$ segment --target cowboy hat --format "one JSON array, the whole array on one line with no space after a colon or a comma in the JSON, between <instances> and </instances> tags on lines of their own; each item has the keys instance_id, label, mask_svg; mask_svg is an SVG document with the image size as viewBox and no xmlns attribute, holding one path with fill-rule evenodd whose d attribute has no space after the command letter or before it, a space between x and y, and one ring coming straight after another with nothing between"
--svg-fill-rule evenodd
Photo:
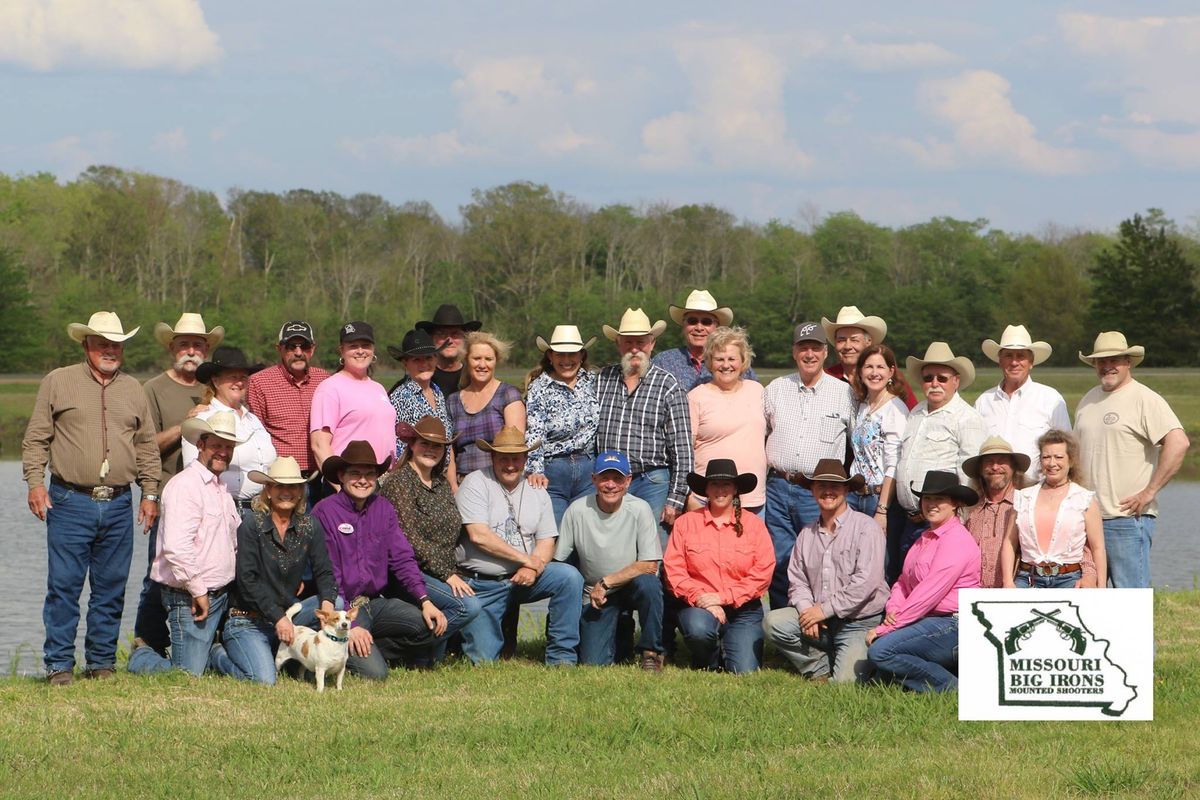
<instances>
[{"instance_id":1,"label":"cowboy hat","mask_svg":"<svg viewBox=\"0 0 1200 800\"><path fill-rule=\"evenodd\" d=\"M728 307L718 307L717 303L711 293L706 290L697 289L691 292L685 301L683 306L669 305L669 315L678 325L683 325L686 312L691 311L710 313L716 318L720 326L728 326L733 318L733 311Z\"/></svg>"},{"instance_id":2,"label":"cowboy hat","mask_svg":"<svg viewBox=\"0 0 1200 800\"><path fill-rule=\"evenodd\" d=\"M713 480L733 482L738 494L745 494L751 491L757 486L758 480L756 475L752 473L738 473L736 463L731 459L713 459L708 462L704 476L691 471L686 478L689 487L694 494L701 496L706 494L707 485Z\"/></svg>"},{"instance_id":3,"label":"cowboy hat","mask_svg":"<svg viewBox=\"0 0 1200 800\"><path fill-rule=\"evenodd\" d=\"M251 365L241 349L230 346L222 346L216 348L209 357L209 361L202 363L196 370L196 378L199 383L207 384L219 373L231 370L244 370L249 374L253 374L264 368L262 364Z\"/></svg>"},{"instance_id":4,"label":"cowboy hat","mask_svg":"<svg viewBox=\"0 0 1200 800\"><path fill-rule=\"evenodd\" d=\"M847 484L847 489L851 491L861 490L865 484L865 479L863 475L848 476L842 462L837 459L828 458L819 460L811 475L801 474L798 478L800 485L811 491L813 482L817 481Z\"/></svg>"},{"instance_id":5,"label":"cowboy hat","mask_svg":"<svg viewBox=\"0 0 1200 800\"><path fill-rule=\"evenodd\" d=\"M977 492L969 487L959 483L957 472L931 470L925 473L923 486L918 491L915 482L910 483L910 490L919 498L927 495L946 496L958 501L965 506L972 506L977 504L979 499Z\"/></svg>"},{"instance_id":6,"label":"cowboy hat","mask_svg":"<svg viewBox=\"0 0 1200 800\"><path fill-rule=\"evenodd\" d=\"M1026 454L1014 452L1010 444L1000 436L990 436L982 444L978 454L963 461L961 467L963 473L978 481L982 480L978 470L983 459L988 456L1003 455L1008 456L1012 459L1015 473L1023 473L1027 471L1031 463L1031 458Z\"/></svg>"},{"instance_id":7,"label":"cowboy hat","mask_svg":"<svg viewBox=\"0 0 1200 800\"><path fill-rule=\"evenodd\" d=\"M1086 355L1079 351L1079 358L1086 364L1093 367L1095 359L1108 357L1129 356L1131 360L1130 367L1135 367L1142 362L1145 356L1145 348L1140 345L1128 345L1125 335L1118 331L1106 331L1098 334L1094 342L1092 354Z\"/></svg>"},{"instance_id":8,"label":"cowboy hat","mask_svg":"<svg viewBox=\"0 0 1200 800\"><path fill-rule=\"evenodd\" d=\"M399 348L391 345L387 345L387 353L398 362L410 357L421 357L437 355L447 346L448 342L444 342L441 346L435 345L430 334L423 329L414 329L406 333Z\"/></svg>"},{"instance_id":9,"label":"cowboy hat","mask_svg":"<svg viewBox=\"0 0 1200 800\"><path fill-rule=\"evenodd\" d=\"M381 463L376 461L377 456L371 444L364 440L354 440L347 444L341 455L330 455L321 466L321 473L330 484L339 484L338 474L352 465L371 465L375 470L377 476L386 472L393 458L392 454L387 455Z\"/></svg>"},{"instance_id":10,"label":"cowboy hat","mask_svg":"<svg viewBox=\"0 0 1200 800\"><path fill-rule=\"evenodd\" d=\"M602 326L603 331L608 339L616 341L619 335L636 336L650 335L657 338L666 329L666 322L662 320L656 321L652 327L648 317L641 308L635 309L627 308L620 321L619 328L615 329L607 325Z\"/></svg>"},{"instance_id":11,"label":"cowboy hat","mask_svg":"<svg viewBox=\"0 0 1200 800\"><path fill-rule=\"evenodd\" d=\"M425 415L414 425L404 422L397 423L397 437L410 446L417 438L436 444L443 445L451 444L457 439L458 435L447 436L443 422L436 417L429 415Z\"/></svg>"},{"instance_id":12,"label":"cowboy hat","mask_svg":"<svg viewBox=\"0 0 1200 800\"><path fill-rule=\"evenodd\" d=\"M237 419L233 411L220 411L212 414L205 420L197 416L186 419L181 426L182 437L190 444L196 445L202 435L213 435L231 442L236 446L248 441L249 435L240 438L237 433Z\"/></svg>"},{"instance_id":13,"label":"cowboy hat","mask_svg":"<svg viewBox=\"0 0 1200 800\"><path fill-rule=\"evenodd\" d=\"M887 330L887 323L880 317L863 315L856 306L844 306L839 310L836 320L832 321L822 316L821 323L829 343L835 344L837 329L843 327L858 327L865 331L871 338L873 344L880 344L886 336Z\"/></svg>"},{"instance_id":14,"label":"cowboy hat","mask_svg":"<svg viewBox=\"0 0 1200 800\"><path fill-rule=\"evenodd\" d=\"M544 352L548 350L564 353L572 353L590 349L598 337L592 336L587 342L583 342L577 327L573 325L558 325L554 329L548 342L539 335L536 339L536 344L540 351Z\"/></svg>"},{"instance_id":15,"label":"cowboy hat","mask_svg":"<svg viewBox=\"0 0 1200 800\"><path fill-rule=\"evenodd\" d=\"M74 341L82 343L85 337L91 335L99 336L110 341L120 343L125 341L133 336L140 330L140 326L126 333L118 316L114 312L100 311L91 315L87 324L75 323L68 324L67 329L68 334Z\"/></svg>"},{"instance_id":16,"label":"cowboy hat","mask_svg":"<svg viewBox=\"0 0 1200 800\"><path fill-rule=\"evenodd\" d=\"M1047 360L1052 353L1051 345L1043 341L1031 341L1031 337L1024 325L1009 325L1005 329L999 343L991 339L984 340L981 346L982 352L993 362L999 362L999 351L1004 349L1019 350L1028 350L1032 352L1034 365L1040 364Z\"/></svg>"},{"instance_id":17,"label":"cowboy hat","mask_svg":"<svg viewBox=\"0 0 1200 800\"><path fill-rule=\"evenodd\" d=\"M931 364L947 366L955 370L960 379L959 390L965 389L975 380L975 369L971 360L964 356L956 357L947 343L936 340L929 345L924 358L920 359L914 356L909 356L906 361L906 371L910 384L914 386L921 386L923 366Z\"/></svg>"},{"instance_id":18,"label":"cowboy hat","mask_svg":"<svg viewBox=\"0 0 1200 800\"><path fill-rule=\"evenodd\" d=\"M524 433L514 426L503 426L490 443L483 439L476 439L475 444L481 450L492 453L513 454L520 454L527 453L541 446L541 439L530 443L526 443Z\"/></svg>"},{"instance_id":19,"label":"cowboy hat","mask_svg":"<svg viewBox=\"0 0 1200 800\"><path fill-rule=\"evenodd\" d=\"M441 327L459 327L468 332L480 331L482 324L480 320L467 321L458 307L452 304L442 304L435 312L431 320L419 321L415 324L415 328L432 334L434 328Z\"/></svg>"},{"instance_id":20,"label":"cowboy hat","mask_svg":"<svg viewBox=\"0 0 1200 800\"><path fill-rule=\"evenodd\" d=\"M260 484L297 485L306 483L320 473L316 471L307 476L303 475L295 458L288 456L282 456L276 458L270 465L265 473L259 470L250 470L247 474L247 479Z\"/></svg>"},{"instance_id":21,"label":"cowboy hat","mask_svg":"<svg viewBox=\"0 0 1200 800\"><path fill-rule=\"evenodd\" d=\"M158 342L169 349L174 336L189 335L206 338L209 348L216 348L224 338L224 328L220 325L206 331L206 327L201 315L196 313L184 312L173 328L164 322L157 323L154 330L154 335Z\"/></svg>"}]
</instances>

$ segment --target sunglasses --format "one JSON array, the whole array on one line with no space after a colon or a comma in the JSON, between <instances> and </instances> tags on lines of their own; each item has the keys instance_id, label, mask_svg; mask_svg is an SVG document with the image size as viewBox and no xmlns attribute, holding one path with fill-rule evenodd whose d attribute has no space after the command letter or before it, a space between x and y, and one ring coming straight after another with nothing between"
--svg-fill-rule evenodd
<instances>
[{"instance_id":1,"label":"sunglasses","mask_svg":"<svg viewBox=\"0 0 1200 800\"><path fill-rule=\"evenodd\" d=\"M717 320L712 317L703 317L689 316L685 318L685 324L692 326L696 325L713 326L717 325Z\"/></svg>"},{"instance_id":2,"label":"sunglasses","mask_svg":"<svg viewBox=\"0 0 1200 800\"><path fill-rule=\"evenodd\" d=\"M934 383L945 384L949 383L954 376L947 374L929 374L921 376L923 383L929 384Z\"/></svg>"}]
</instances>

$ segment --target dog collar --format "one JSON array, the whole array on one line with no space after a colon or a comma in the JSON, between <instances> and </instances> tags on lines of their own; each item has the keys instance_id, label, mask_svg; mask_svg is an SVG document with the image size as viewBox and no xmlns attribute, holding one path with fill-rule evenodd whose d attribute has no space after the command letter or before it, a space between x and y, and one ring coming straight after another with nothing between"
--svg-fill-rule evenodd
<instances>
[{"instance_id":1,"label":"dog collar","mask_svg":"<svg viewBox=\"0 0 1200 800\"><path fill-rule=\"evenodd\" d=\"M349 637L340 637L330 634L327 631L325 634L327 638L335 642L340 643L347 643Z\"/></svg>"}]
</instances>

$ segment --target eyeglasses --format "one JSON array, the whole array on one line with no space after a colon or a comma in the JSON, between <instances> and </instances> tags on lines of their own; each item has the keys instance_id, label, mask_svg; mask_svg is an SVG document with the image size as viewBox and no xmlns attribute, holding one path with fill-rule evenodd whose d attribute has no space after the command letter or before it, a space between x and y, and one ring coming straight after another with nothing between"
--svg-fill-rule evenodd
<instances>
[{"instance_id":1,"label":"eyeglasses","mask_svg":"<svg viewBox=\"0 0 1200 800\"><path fill-rule=\"evenodd\" d=\"M689 316L685 318L685 324L691 326L699 325L708 326L714 326L717 324L717 320L712 317L705 317Z\"/></svg>"},{"instance_id":2,"label":"eyeglasses","mask_svg":"<svg viewBox=\"0 0 1200 800\"><path fill-rule=\"evenodd\" d=\"M285 342L280 345L286 353L295 350L307 351L311 349L313 345L309 342L302 341L298 342Z\"/></svg>"},{"instance_id":3,"label":"eyeglasses","mask_svg":"<svg viewBox=\"0 0 1200 800\"><path fill-rule=\"evenodd\" d=\"M922 376L922 381L927 384L934 383L945 384L949 383L954 376L947 374L927 374Z\"/></svg>"}]
</instances>

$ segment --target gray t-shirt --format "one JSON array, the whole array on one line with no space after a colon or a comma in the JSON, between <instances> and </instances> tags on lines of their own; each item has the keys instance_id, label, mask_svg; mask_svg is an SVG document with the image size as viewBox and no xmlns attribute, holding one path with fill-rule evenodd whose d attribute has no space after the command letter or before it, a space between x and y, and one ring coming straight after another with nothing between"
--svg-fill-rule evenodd
<instances>
[{"instance_id":1,"label":"gray t-shirt","mask_svg":"<svg viewBox=\"0 0 1200 800\"><path fill-rule=\"evenodd\" d=\"M558 534L550 498L546 490L532 487L523 478L514 491L509 492L498 482L490 466L469 474L460 485L455 497L459 512L465 525L484 523L503 540L519 552L532 553L537 541L555 538ZM464 536L456 549L457 562L465 570L491 576L505 577L515 572L519 566L516 562L495 557L484 552Z\"/></svg>"},{"instance_id":2,"label":"gray t-shirt","mask_svg":"<svg viewBox=\"0 0 1200 800\"><path fill-rule=\"evenodd\" d=\"M144 382L143 386L149 405L156 432L160 433L166 429L182 423L193 406L199 404L205 389L204 384L197 383L190 386L181 385L164 372ZM181 440L176 440L170 447L160 452L163 482L180 471L182 467L182 459Z\"/></svg>"},{"instance_id":3,"label":"gray t-shirt","mask_svg":"<svg viewBox=\"0 0 1200 800\"><path fill-rule=\"evenodd\" d=\"M564 514L555 553L555 560L566 561L574 551L578 556L579 569L589 585L638 561L661 561L662 553L657 521L650 505L642 499L627 493L617 511L611 514L601 511L593 494L573 501Z\"/></svg>"}]
</instances>

